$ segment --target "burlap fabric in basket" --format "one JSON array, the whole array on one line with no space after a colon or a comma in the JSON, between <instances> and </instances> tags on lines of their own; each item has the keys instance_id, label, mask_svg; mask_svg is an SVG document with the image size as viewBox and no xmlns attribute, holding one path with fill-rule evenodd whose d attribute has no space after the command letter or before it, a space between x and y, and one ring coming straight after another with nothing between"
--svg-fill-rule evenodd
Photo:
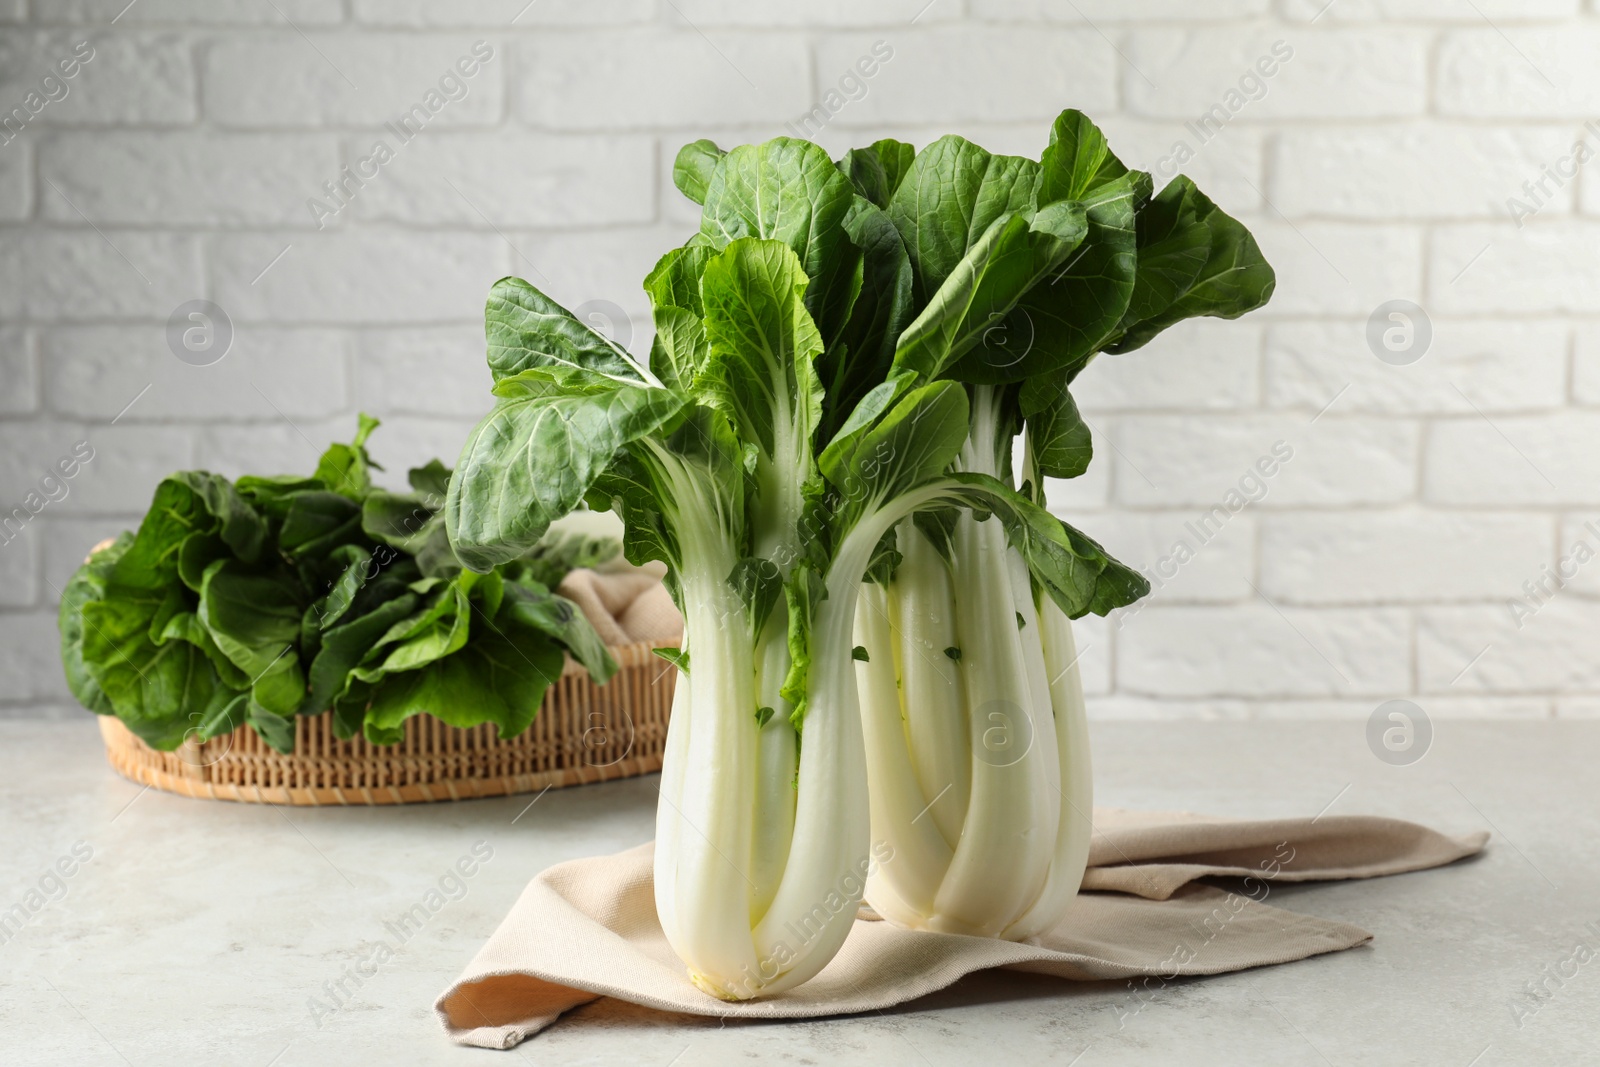
<instances>
[{"instance_id":1,"label":"burlap fabric in basket","mask_svg":"<svg viewBox=\"0 0 1600 1067\"><path fill-rule=\"evenodd\" d=\"M436 1009L450 1038L462 1045L506 1049L541 1031L570 1009L606 995L669 1012L748 1018L800 1018L863 1012L901 1004L949 986L968 973L994 967L1031 971L1073 980L1142 979L1141 990L1181 975L1206 975L1292 961L1363 944L1374 935L1353 925L1300 914L1265 903L1277 883L1368 878L1436 867L1480 852L1487 833L1452 837L1403 820L1366 816L1246 821L1097 809L1085 889L1062 924L1029 944L914 931L860 916L838 955L811 982L772 998L728 1004L695 989L662 934L653 905L650 844L615 855L574 860L538 874L459 979L437 1000ZM1196 882L1205 875L1244 879L1226 888Z\"/></svg>"}]
</instances>

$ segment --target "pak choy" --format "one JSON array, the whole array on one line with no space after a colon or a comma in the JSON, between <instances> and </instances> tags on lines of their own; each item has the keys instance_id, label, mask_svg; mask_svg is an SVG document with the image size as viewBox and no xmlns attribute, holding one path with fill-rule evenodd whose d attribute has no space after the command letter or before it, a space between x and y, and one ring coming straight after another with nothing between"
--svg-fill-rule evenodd
<instances>
[{"instance_id":1,"label":"pak choy","mask_svg":"<svg viewBox=\"0 0 1600 1067\"><path fill-rule=\"evenodd\" d=\"M492 290L485 318L497 405L472 433L451 482L446 514L455 549L467 566L485 570L528 549L555 518L584 503L620 514L630 561L662 560L685 621L685 646L669 654L679 671L662 775L655 855L655 905L666 936L701 990L728 1000L775 994L810 978L834 955L851 927L869 867L899 863L891 851L870 848L867 759L853 667L858 592L865 574L892 562L894 527L925 507L977 507L1000 518L1040 587L1069 613L1121 604L1138 579L1026 497L992 476L953 469L969 435L968 387L897 359L914 317L912 259L890 215L815 144L783 138L723 153L708 141L689 145L678 157L674 178L703 209L698 233L663 257L645 280L657 330L648 361L638 361L524 281L505 278ZM1005 246L1046 269L1061 263L1088 226L1082 207L1064 203L1006 228Z\"/></svg>"}]
</instances>

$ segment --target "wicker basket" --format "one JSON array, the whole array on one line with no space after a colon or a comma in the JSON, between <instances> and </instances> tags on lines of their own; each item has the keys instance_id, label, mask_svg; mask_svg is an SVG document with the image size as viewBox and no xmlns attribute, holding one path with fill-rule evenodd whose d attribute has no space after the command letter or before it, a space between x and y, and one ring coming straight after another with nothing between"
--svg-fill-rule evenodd
<instances>
[{"instance_id":1,"label":"wicker basket","mask_svg":"<svg viewBox=\"0 0 1600 1067\"><path fill-rule=\"evenodd\" d=\"M460 730L427 715L405 721L402 743L376 747L360 737L344 742L333 736L331 713L296 718L294 753L285 756L268 747L248 726L206 742L189 741L170 753L151 749L112 715L99 718L111 767L132 781L192 797L306 806L395 804L501 796L646 774L660 769L677 670L653 654L649 643L611 648L620 669L605 687L594 685L583 668L569 657L560 680L548 690L532 726L516 738L498 741L491 724Z\"/></svg>"}]
</instances>

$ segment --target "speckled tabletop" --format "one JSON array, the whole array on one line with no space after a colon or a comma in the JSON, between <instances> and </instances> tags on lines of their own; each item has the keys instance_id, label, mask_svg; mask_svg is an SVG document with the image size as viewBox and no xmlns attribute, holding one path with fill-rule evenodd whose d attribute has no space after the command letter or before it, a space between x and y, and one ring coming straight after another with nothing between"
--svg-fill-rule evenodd
<instances>
[{"instance_id":1,"label":"speckled tabletop","mask_svg":"<svg viewBox=\"0 0 1600 1067\"><path fill-rule=\"evenodd\" d=\"M1363 925L1377 936L1364 948L1260 971L1175 983L1138 995L1121 982L1082 985L1022 974L982 974L896 1011L794 1024L728 1022L671 1016L606 1000L579 1010L516 1051L497 1053L450 1046L431 1012L431 1002L475 952L534 872L564 859L628 848L652 834L655 777L503 799L382 809L304 810L188 800L133 786L106 768L93 722L82 722L0 722L0 827L0 939L0 1060L7 1064L240 1065L254 1067L365 1063L747 1064L752 1062L925 1064L1382 1064L1471 1065L1600 1063L1600 722L1435 722L1431 752L1413 766L1389 766L1368 750L1364 722L1095 723L1098 803L1252 817L1370 812L1414 819L1449 831L1492 830L1488 854L1454 867L1362 883L1281 886L1273 895L1280 906Z\"/></svg>"}]
</instances>

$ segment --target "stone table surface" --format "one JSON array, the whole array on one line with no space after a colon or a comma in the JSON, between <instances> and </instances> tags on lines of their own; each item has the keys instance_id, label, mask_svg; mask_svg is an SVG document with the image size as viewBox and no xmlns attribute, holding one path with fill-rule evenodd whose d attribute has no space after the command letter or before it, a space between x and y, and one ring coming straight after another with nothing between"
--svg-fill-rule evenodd
<instances>
[{"instance_id":1,"label":"stone table surface","mask_svg":"<svg viewBox=\"0 0 1600 1067\"><path fill-rule=\"evenodd\" d=\"M137 1065L558 1064L1078 1064L1414 1064L1485 1067L1507 1064L1600 1064L1600 946L1600 722L1437 722L1429 753L1411 766L1388 766L1368 750L1364 722L1106 722L1093 724L1099 803L1246 817L1373 813L1409 818L1448 831L1491 830L1487 854L1448 868L1372 881L1275 887L1274 904L1368 928L1376 939L1351 951L1241 974L1172 982L1141 998L1120 982L1082 984L1002 971L978 975L898 1010L793 1024L688 1018L604 1000L578 1010L515 1051L464 1050L447 1043L431 1008L536 872L561 860L625 849L651 837L656 777L501 799L388 808L284 808L183 799L130 784L107 768L94 722L0 722L0 914L22 903L28 922L0 939L0 1063ZM403 944L386 926L442 884L446 902ZM490 856L457 885L446 877L474 847ZM327 986L343 978L352 994L337 1005ZM372 965L381 943L394 947L393 958Z\"/></svg>"}]
</instances>

